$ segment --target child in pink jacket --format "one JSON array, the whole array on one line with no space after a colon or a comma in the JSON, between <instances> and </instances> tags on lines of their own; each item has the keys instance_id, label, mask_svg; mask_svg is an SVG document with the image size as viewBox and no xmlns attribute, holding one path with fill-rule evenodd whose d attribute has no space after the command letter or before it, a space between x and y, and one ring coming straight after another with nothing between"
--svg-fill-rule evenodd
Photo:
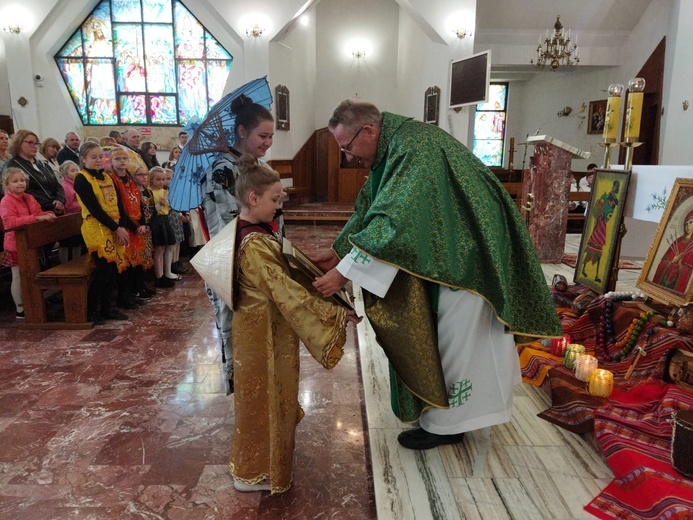
<instances>
[{"instance_id":1,"label":"child in pink jacket","mask_svg":"<svg viewBox=\"0 0 693 520\"><path fill-rule=\"evenodd\" d=\"M4 195L0 201L0 216L4 229L4 265L11 267L12 277L11 292L16 308L16 319L24 319L24 311L21 290L17 251L15 232L7 230L41 220L51 221L56 219L55 213L42 211L40 205L32 195L25 193L27 185L26 176L20 168L9 168L2 174L2 183Z\"/></svg>"}]
</instances>

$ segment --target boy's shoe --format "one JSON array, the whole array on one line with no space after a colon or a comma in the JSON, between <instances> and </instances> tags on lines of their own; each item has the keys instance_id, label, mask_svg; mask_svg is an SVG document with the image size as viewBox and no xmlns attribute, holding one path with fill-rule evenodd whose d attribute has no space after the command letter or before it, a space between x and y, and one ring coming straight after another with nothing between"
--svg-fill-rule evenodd
<instances>
[{"instance_id":1,"label":"boy's shoe","mask_svg":"<svg viewBox=\"0 0 693 520\"><path fill-rule=\"evenodd\" d=\"M106 314L102 314L102 318L106 319L107 320L113 320L124 321L130 319L127 315L116 310L112 310Z\"/></svg>"},{"instance_id":2,"label":"boy's shoe","mask_svg":"<svg viewBox=\"0 0 693 520\"><path fill-rule=\"evenodd\" d=\"M175 282L173 280L169 279L166 277L156 278L154 285L158 288L171 288L175 286Z\"/></svg>"},{"instance_id":3,"label":"boy's shoe","mask_svg":"<svg viewBox=\"0 0 693 520\"><path fill-rule=\"evenodd\" d=\"M132 300L128 299L123 301L119 300L117 303L117 307L128 310L134 309L138 307L137 303L136 303Z\"/></svg>"},{"instance_id":4,"label":"boy's shoe","mask_svg":"<svg viewBox=\"0 0 693 520\"><path fill-rule=\"evenodd\" d=\"M102 325L106 323L106 321L101 315L97 314L89 314L87 317L87 321L91 322L95 325Z\"/></svg>"},{"instance_id":5,"label":"boy's shoe","mask_svg":"<svg viewBox=\"0 0 693 520\"><path fill-rule=\"evenodd\" d=\"M171 272L175 274L179 274L179 275L188 273L189 269L182 266L181 262L179 260L178 262L174 262L171 267Z\"/></svg>"},{"instance_id":6,"label":"boy's shoe","mask_svg":"<svg viewBox=\"0 0 693 520\"><path fill-rule=\"evenodd\" d=\"M25 314L24 311L17 311L16 314L16 319L21 320L22 320L25 318Z\"/></svg>"},{"instance_id":7,"label":"boy's shoe","mask_svg":"<svg viewBox=\"0 0 693 520\"><path fill-rule=\"evenodd\" d=\"M156 292L147 288L145 288L133 293L135 297L142 299L146 299L150 298L154 296Z\"/></svg>"}]
</instances>

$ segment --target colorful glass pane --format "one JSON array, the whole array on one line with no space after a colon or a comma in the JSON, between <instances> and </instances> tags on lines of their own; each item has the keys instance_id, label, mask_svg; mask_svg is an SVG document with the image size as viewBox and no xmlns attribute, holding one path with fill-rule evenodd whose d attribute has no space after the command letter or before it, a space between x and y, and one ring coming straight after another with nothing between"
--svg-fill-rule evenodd
<instances>
[{"instance_id":1,"label":"colorful glass pane","mask_svg":"<svg viewBox=\"0 0 693 520\"><path fill-rule=\"evenodd\" d=\"M101 0L76 32L69 37L55 57L58 66L84 125L135 124L183 125L193 116L203 118L209 110L222 96L230 71L233 58L179 0Z\"/></svg>"},{"instance_id":2,"label":"colorful glass pane","mask_svg":"<svg viewBox=\"0 0 693 520\"><path fill-rule=\"evenodd\" d=\"M113 57L113 50L111 44L112 38L110 16L110 6L107 1L103 1L94 10L82 26L82 33L84 40L84 53L86 57L98 58Z\"/></svg>"},{"instance_id":3,"label":"colorful glass pane","mask_svg":"<svg viewBox=\"0 0 693 520\"><path fill-rule=\"evenodd\" d=\"M123 124L147 124L146 95L120 95L119 100L120 122Z\"/></svg>"},{"instance_id":4,"label":"colorful glass pane","mask_svg":"<svg viewBox=\"0 0 693 520\"><path fill-rule=\"evenodd\" d=\"M211 107L222 97L225 85L229 76L232 61L228 60L208 60L207 65L208 104Z\"/></svg>"},{"instance_id":5,"label":"colorful glass pane","mask_svg":"<svg viewBox=\"0 0 693 520\"><path fill-rule=\"evenodd\" d=\"M171 0L142 0L144 22L168 23L172 23L172 15Z\"/></svg>"},{"instance_id":6,"label":"colorful glass pane","mask_svg":"<svg viewBox=\"0 0 693 520\"><path fill-rule=\"evenodd\" d=\"M200 59L204 58L204 52L205 48L204 43L204 29L194 16L179 2L175 2L175 35L176 57L184 59Z\"/></svg>"},{"instance_id":7,"label":"colorful glass pane","mask_svg":"<svg viewBox=\"0 0 693 520\"><path fill-rule=\"evenodd\" d=\"M87 124L86 93L84 81L84 63L82 59L58 59L57 62L66 84L71 97L75 105L83 124Z\"/></svg>"},{"instance_id":8,"label":"colorful glass pane","mask_svg":"<svg viewBox=\"0 0 693 520\"><path fill-rule=\"evenodd\" d=\"M179 115L182 125L194 116L201 118L205 116L208 110L206 90L205 62L201 60L187 60L178 62L178 72L179 80L178 84L179 102Z\"/></svg>"},{"instance_id":9,"label":"colorful glass pane","mask_svg":"<svg viewBox=\"0 0 693 520\"><path fill-rule=\"evenodd\" d=\"M477 139L503 139L503 135L505 122L505 112L476 112L475 116L474 137Z\"/></svg>"},{"instance_id":10,"label":"colorful glass pane","mask_svg":"<svg viewBox=\"0 0 693 520\"><path fill-rule=\"evenodd\" d=\"M59 52L57 56L64 57L83 57L82 36L81 30L77 30Z\"/></svg>"},{"instance_id":11,"label":"colorful glass pane","mask_svg":"<svg viewBox=\"0 0 693 520\"><path fill-rule=\"evenodd\" d=\"M502 111L506 110L507 94L507 85L503 84L491 84L489 87L489 101L485 103L479 104L476 106L477 111L490 110Z\"/></svg>"},{"instance_id":12,"label":"colorful glass pane","mask_svg":"<svg viewBox=\"0 0 693 520\"><path fill-rule=\"evenodd\" d=\"M117 84L119 92L146 92L146 86L144 56L142 40L142 26L139 24L116 24L114 28L115 42Z\"/></svg>"},{"instance_id":13,"label":"colorful glass pane","mask_svg":"<svg viewBox=\"0 0 693 520\"><path fill-rule=\"evenodd\" d=\"M142 22L140 0L111 0L113 15L113 22Z\"/></svg>"},{"instance_id":14,"label":"colorful glass pane","mask_svg":"<svg viewBox=\"0 0 693 520\"><path fill-rule=\"evenodd\" d=\"M232 58L230 54L219 44L209 32L205 31L206 51L206 56L208 59L227 60L231 60Z\"/></svg>"},{"instance_id":15,"label":"colorful glass pane","mask_svg":"<svg viewBox=\"0 0 693 520\"><path fill-rule=\"evenodd\" d=\"M175 64L173 53L173 37L171 25L161 25L163 24L151 25L144 25L145 35L146 75L147 73L147 90L151 93L176 93Z\"/></svg>"},{"instance_id":16,"label":"colorful glass pane","mask_svg":"<svg viewBox=\"0 0 693 520\"><path fill-rule=\"evenodd\" d=\"M112 60L104 59L90 59L86 61L86 85L88 118L89 124L99 125L116 124L117 122L115 99L115 89L113 73Z\"/></svg>"},{"instance_id":17,"label":"colorful glass pane","mask_svg":"<svg viewBox=\"0 0 693 520\"><path fill-rule=\"evenodd\" d=\"M481 140L475 139L473 143L473 153L478 158L487 166L494 166L498 167L502 166L503 148L501 140Z\"/></svg>"},{"instance_id":18,"label":"colorful glass pane","mask_svg":"<svg viewBox=\"0 0 693 520\"><path fill-rule=\"evenodd\" d=\"M173 125L178 123L177 116L176 97L172 95L166 96L150 96L150 118L152 124Z\"/></svg>"}]
</instances>

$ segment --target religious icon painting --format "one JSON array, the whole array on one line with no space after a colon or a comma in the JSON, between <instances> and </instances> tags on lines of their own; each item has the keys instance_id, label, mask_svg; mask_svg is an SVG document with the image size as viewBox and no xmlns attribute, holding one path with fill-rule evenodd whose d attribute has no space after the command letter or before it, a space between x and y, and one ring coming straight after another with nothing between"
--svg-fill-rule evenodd
<instances>
[{"instance_id":1,"label":"religious icon painting","mask_svg":"<svg viewBox=\"0 0 693 520\"><path fill-rule=\"evenodd\" d=\"M586 215L584 228L578 253L574 281L584 285L601 294L613 290L616 280L614 266L618 265L623 216L630 176L630 171L597 170L592 188Z\"/></svg>"},{"instance_id":2,"label":"religious icon painting","mask_svg":"<svg viewBox=\"0 0 693 520\"><path fill-rule=\"evenodd\" d=\"M693 221L693 179L685 178L677 178L651 245L640 276L637 285L645 294L668 305L683 306L693 302Z\"/></svg>"}]
</instances>

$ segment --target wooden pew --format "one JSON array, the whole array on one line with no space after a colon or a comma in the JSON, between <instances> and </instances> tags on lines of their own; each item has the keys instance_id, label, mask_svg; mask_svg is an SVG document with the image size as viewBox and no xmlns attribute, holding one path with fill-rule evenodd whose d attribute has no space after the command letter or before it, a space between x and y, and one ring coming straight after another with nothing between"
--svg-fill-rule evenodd
<instances>
[{"instance_id":1,"label":"wooden pew","mask_svg":"<svg viewBox=\"0 0 693 520\"><path fill-rule=\"evenodd\" d=\"M591 192L569 192L569 202L574 202L578 203L585 202L589 202L591 196ZM583 212L568 213L568 220L585 220L584 210Z\"/></svg>"},{"instance_id":2,"label":"wooden pew","mask_svg":"<svg viewBox=\"0 0 693 520\"><path fill-rule=\"evenodd\" d=\"M25 318L20 327L36 329L85 329L93 327L93 323L87 321L87 295L89 283L93 275L94 267L88 254L43 271L40 270L40 252L44 247L66 238L81 234L82 214L76 213L59 217L53 222L42 221L15 228ZM43 290L48 288L58 288L62 290L65 322L48 322Z\"/></svg>"}]
</instances>

